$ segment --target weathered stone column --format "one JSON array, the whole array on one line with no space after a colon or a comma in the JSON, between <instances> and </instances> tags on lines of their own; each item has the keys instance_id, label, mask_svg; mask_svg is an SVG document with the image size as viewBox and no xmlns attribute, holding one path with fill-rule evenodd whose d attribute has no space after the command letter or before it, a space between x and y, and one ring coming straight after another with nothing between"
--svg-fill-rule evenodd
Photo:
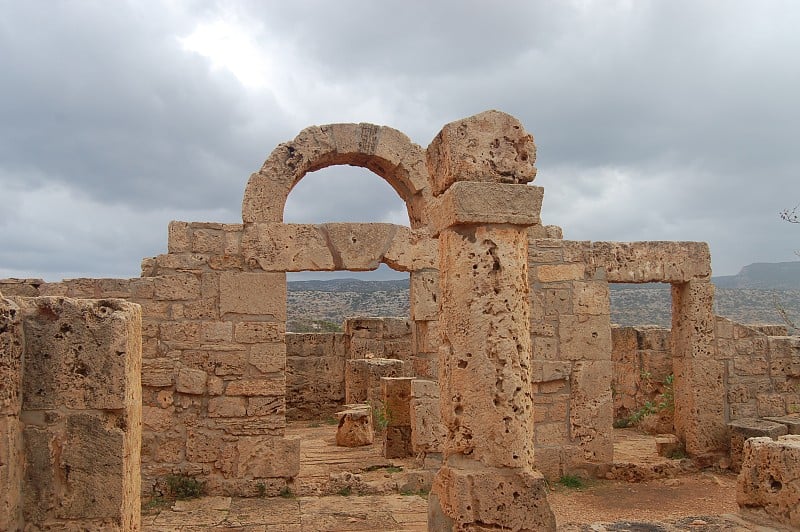
<instances>
[{"instance_id":1,"label":"weathered stone column","mask_svg":"<svg viewBox=\"0 0 800 532\"><path fill-rule=\"evenodd\" d=\"M675 376L674 380L675 424L677 435L684 441L687 452L694 457L712 456L725 450L727 446L727 432L724 415L724 363L717 356L714 340L714 323L713 304L714 286L706 278L672 285L673 317L671 338Z\"/></svg>"},{"instance_id":2,"label":"weathered stone column","mask_svg":"<svg viewBox=\"0 0 800 532\"><path fill-rule=\"evenodd\" d=\"M538 224L543 190L523 185L535 177L533 139L514 118L494 110L446 126L428 149L428 165L438 199L431 215L439 231L440 307L440 381L442 419L447 428L443 466L436 476L429 502L429 531L474 530L555 530L555 519L548 505L543 476L533 469L533 407L530 378L532 354L530 335L530 309L527 266L528 226Z\"/></svg>"}]
</instances>

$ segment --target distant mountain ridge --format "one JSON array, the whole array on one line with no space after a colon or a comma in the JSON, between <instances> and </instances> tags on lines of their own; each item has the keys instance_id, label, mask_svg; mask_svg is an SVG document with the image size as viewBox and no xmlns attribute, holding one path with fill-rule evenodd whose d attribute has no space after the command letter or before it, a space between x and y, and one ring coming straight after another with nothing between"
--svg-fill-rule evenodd
<instances>
[{"instance_id":1,"label":"distant mountain ridge","mask_svg":"<svg viewBox=\"0 0 800 532\"><path fill-rule=\"evenodd\" d=\"M317 330L321 325L338 327L346 316L409 316L409 280L368 281L349 278L320 281L291 281L287 283L288 329L292 331ZM745 266L737 275L712 277L715 286L715 313L743 323L781 323L782 319L776 309L780 305L794 321L800 320L800 261L779 263L758 263ZM641 284L610 284L611 321L621 325L644 325L651 324L669 327L671 323L671 296L669 284L661 283Z\"/></svg>"},{"instance_id":2,"label":"distant mountain ridge","mask_svg":"<svg viewBox=\"0 0 800 532\"><path fill-rule=\"evenodd\" d=\"M769 263L753 263L742 268L738 274L730 276L722 276L712 277L712 282L719 288L760 289L787 290L800 290L800 261L793 261L789 262Z\"/></svg>"}]
</instances>

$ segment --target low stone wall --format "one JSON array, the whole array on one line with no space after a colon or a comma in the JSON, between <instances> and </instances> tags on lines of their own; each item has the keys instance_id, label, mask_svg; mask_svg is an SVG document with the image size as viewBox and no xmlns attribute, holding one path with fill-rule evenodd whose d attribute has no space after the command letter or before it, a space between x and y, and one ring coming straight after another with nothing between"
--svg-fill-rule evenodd
<instances>
[{"instance_id":1,"label":"low stone wall","mask_svg":"<svg viewBox=\"0 0 800 532\"><path fill-rule=\"evenodd\" d=\"M24 527L119 530L138 530L140 526L141 365L141 312L139 306L118 300L75 300L59 297L16 298L4 299L0 296L0 473L0 530L16 530Z\"/></svg>"},{"instance_id":2,"label":"low stone wall","mask_svg":"<svg viewBox=\"0 0 800 532\"><path fill-rule=\"evenodd\" d=\"M664 393L670 393L668 379L673 373L670 343L670 330L654 326L632 327L612 326L612 359L613 365L612 394L614 402L614 418L616 423L623 423L640 413L646 404L656 405L661 401ZM662 432L672 432L672 427L666 427Z\"/></svg>"},{"instance_id":3,"label":"low stone wall","mask_svg":"<svg viewBox=\"0 0 800 532\"><path fill-rule=\"evenodd\" d=\"M286 390L287 420L312 420L331 415L345 403L345 367L347 360L370 358L382 358L402 360L406 373L412 373L412 322L406 318L392 317L352 318L344 320L344 333L286 333L287 360L286 379Z\"/></svg>"},{"instance_id":4,"label":"low stone wall","mask_svg":"<svg viewBox=\"0 0 800 532\"><path fill-rule=\"evenodd\" d=\"M786 335L786 328L777 329L773 326L745 326L717 316L715 329L718 357L725 363L726 389L726 416L728 421L746 418L781 416L800 413L800 336L767 336L776 333Z\"/></svg>"}]
</instances>

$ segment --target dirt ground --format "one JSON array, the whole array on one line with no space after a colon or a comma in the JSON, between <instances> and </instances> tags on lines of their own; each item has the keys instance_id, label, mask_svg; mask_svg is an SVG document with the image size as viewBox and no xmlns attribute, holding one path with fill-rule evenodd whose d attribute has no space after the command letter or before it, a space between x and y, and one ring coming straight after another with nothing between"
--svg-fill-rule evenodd
<instances>
[{"instance_id":1,"label":"dirt ground","mask_svg":"<svg viewBox=\"0 0 800 532\"><path fill-rule=\"evenodd\" d=\"M214 497L176 503L171 507L150 509L143 518L143 530L164 532L177 530L298 531L426 531L427 493L422 486L431 479L414 471L420 463L414 459L388 460L382 457L379 443L355 449L335 447L335 425L322 422L292 423L286 433L301 437L301 470L288 497L245 499ZM547 496L560 532L621 531L644 532L673 531L770 531L787 529L767 526L740 518L735 500L736 476L723 470L686 472L674 467L674 476L639 482L620 480L587 480L579 488L569 488L554 482ZM655 454L655 444L649 436L627 430L616 433L615 457L628 463L638 461L646 467L666 461Z\"/></svg>"}]
</instances>

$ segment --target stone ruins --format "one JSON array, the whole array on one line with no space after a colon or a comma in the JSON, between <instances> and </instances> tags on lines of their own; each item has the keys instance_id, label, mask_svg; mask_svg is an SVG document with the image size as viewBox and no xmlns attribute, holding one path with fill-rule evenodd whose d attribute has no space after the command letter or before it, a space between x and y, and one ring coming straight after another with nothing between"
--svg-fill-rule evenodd
<instances>
[{"instance_id":1,"label":"stone ruins","mask_svg":"<svg viewBox=\"0 0 800 532\"><path fill-rule=\"evenodd\" d=\"M541 224L542 188L529 185L536 175L534 139L515 118L495 110L447 124L425 150L394 129L368 124L336 124L306 128L292 141L279 145L246 184L240 224L171 222L168 233L168 253L143 260L141 277L132 279L0 280L0 530L73 527L97 530L138 530L141 502L161 490L170 474L202 479L209 494L242 496L277 495L291 486L300 468L300 440L286 435L287 420L339 412L339 443L353 446L378 440L375 406L385 413L382 441L385 457L415 455L433 476L429 505L429 530L555 530L544 482L568 474L605 477L614 474L613 424L652 397L643 380L671 378L675 442L695 463L740 469L738 502L743 509L800 528L800 420L800 340L778 327L748 327L714 315L709 248L699 242L596 242L563 240L561 228ZM286 272L375 269L382 263L410 275L410 317L349 319L342 334L286 334ZM410 227L380 223L283 224L284 203L293 187L309 172L333 165L361 165L386 180L407 205ZM672 330L611 327L609 283L670 283L672 291Z\"/></svg>"}]
</instances>

